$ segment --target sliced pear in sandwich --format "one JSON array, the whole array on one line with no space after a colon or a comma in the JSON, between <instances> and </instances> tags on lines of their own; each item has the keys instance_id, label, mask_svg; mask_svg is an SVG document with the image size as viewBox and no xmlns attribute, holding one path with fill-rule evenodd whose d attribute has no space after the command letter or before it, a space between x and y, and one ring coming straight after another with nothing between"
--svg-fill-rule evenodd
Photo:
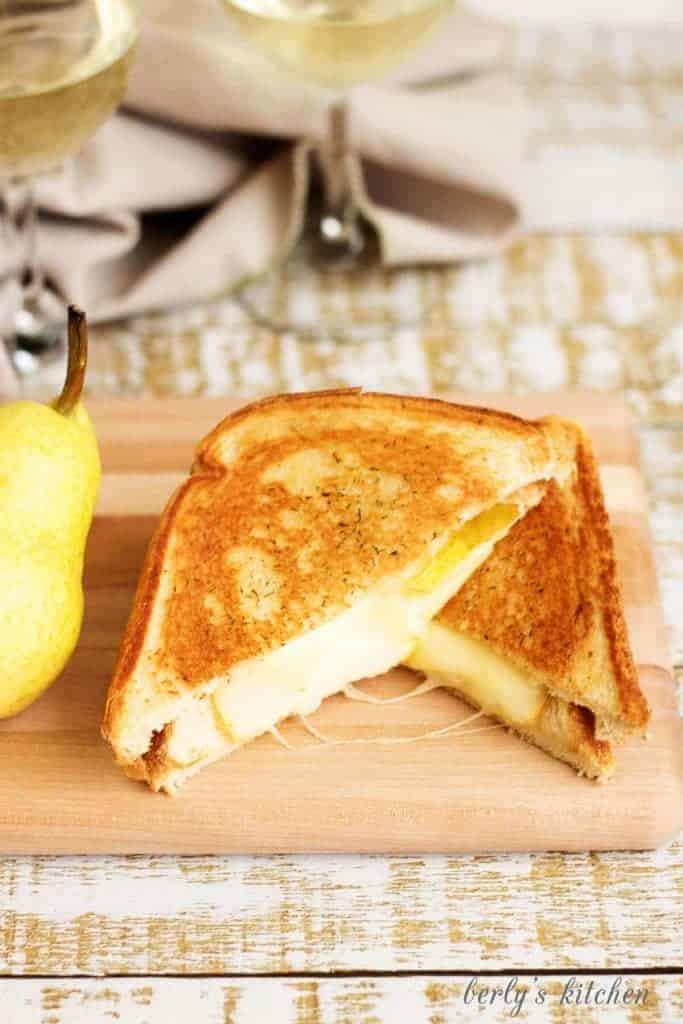
<instances>
[{"instance_id":1,"label":"sliced pear in sandwich","mask_svg":"<svg viewBox=\"0 0 683 1024\"><path fill-rule=\"evenodd\" d=\"M434 621L404 663L410 667L420 671L446 687L455 687L470 702L488 714L514 726L527 726L537 720L549 694L545 685L530 677L482 641L451 629L447 626Z\"/></svg>"}]
</instances>

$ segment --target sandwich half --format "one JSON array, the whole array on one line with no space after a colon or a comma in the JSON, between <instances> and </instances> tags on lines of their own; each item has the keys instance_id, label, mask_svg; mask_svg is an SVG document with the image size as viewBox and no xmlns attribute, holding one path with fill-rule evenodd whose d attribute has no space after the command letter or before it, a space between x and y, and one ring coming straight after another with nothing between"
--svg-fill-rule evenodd
<instances>
[{"instance_id":1,"label":"sandwich half","mask_svg":"<svg viewBox=\"0 0 683 1024\"><path fill-rule=\"evenodd\" d=\"M613 743L630 733L645 733L650 713L640 688L629 645L614 560L613 546L597 465L587 436L574 424L555 419L546 421L560 459L559 480L551 481L542 501L517 523L426 630L406 663L447 687L549 753L566 762L590 778L605 780L614 770Z\"/></svg>"},{"instance_id":2,"label":"sandwich half","mask_svg":"<svg viewBox=\"0 0 683 1024\"><path fill-rule=\"evenodd\" d=\"M102 732L127 774L170 792L205 765L272 728L291 715L311 713L326 698L356 680L384 672L406 658L429 623L519 519L541 499L557 463L553 440L543 426L501 413L436 401L346 390L281 396L251 405L222 421L200 444L191 475L170 500L149 548L107 700Z\"/></svg>"}]
</instances>

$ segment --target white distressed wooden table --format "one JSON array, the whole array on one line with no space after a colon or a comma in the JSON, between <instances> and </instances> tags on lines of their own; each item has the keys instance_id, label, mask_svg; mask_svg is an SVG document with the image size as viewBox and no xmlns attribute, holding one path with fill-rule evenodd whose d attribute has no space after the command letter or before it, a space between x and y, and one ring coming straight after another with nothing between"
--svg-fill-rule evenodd
<instances>
[{"instance_id":1,"label":"white distressed wooden table","mask_svg":"<svg viewBox=\"0 0 683 1024\"><path fill-rule=\"evenodd\" d=\"M645 1024L683 1021L683 844L652 854L430 857L4 858L0 860L0 975L0 1023L93 1024L114 1021L129 1024L295 1022L299 1024L400 1024L506 1020ZM523 240L499 260L456 269L371 275L362 286L376 290L382 330L354 350L275 336L252 327L230 301L99 329L94 340L90 387L93 393L244 394L345 383L420 392L468 388L522 391L579 387L626 394L638 419L643 461L651 494L652 526L674 663L683 679L683 220L672 189L671 221L595 234L559 232ZM570 32L523 30L510 50L534 107L531 167L551 169L568 146L611 167L639 158L661 188L670 187L678 170L683 197L683 33ZM646 1005L589 1007L560 1003L570 977L648 990ZM483 984L504 987L515 974L530 991L516 1017L512 1003L481 1007L465 998L473 971ZM311 278L311 292L327 302L326 283ZM53 382L49 371L30 386L44 393ZM352 288L332 297L352 306Z\"/></svg>"}]
</instances>

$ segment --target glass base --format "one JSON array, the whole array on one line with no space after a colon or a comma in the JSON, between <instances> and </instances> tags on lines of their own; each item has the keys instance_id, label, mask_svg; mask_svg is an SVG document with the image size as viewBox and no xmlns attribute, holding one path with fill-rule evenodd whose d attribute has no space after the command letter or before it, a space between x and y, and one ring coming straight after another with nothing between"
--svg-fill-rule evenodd
<instances>
[{"instance_id":1,"label":"glass base","mask_svg":"<svg viewBox=\"0 0 683 1024\"><path fill-rule=\"evenodd\" d=\"M328 214L318 217L314 208L303 234L286 260L263 274L245 281L233 295L254 324L279 333L294 333L313 340L328 339L338 343L355 342L367 334L372 335L385 324L388 311L378 294L384 273L381 267L378 242L372 229L362 222Z\"/></svg>"},{"instance_id":2,"label":"glass base","mask_svg":"<svg viewBox=\"0 0 683 1024\"><path fill-rule=\"evenodd\" d=\"M334 268L306 260L307 249L298 245L289 260L259 277L247 281L233 296L253 323L271 333L296 335L297 341L328 342L337 345L351 345L384 340L403 329L440 329L450 320L443 299L443 268L423 267L418 275L413 267L386 268L379 260L369 260L366 252L362 262Z\"/></svg>"},{"instance_id":3,"label":"glass base","mask_svg":"<svg viewBox=\"0 0 683 1024\"><path fill-rule=\"evenodd\" d=\"M322 341L351 345L383 339L400 329L433 327L441 323L439 305L440 293L433 275L426 271L418 278L413 268L388 269L379 264L363 268L329 270L296 259L246 283L234 297L253 323L271 332L296 335L298 340L315 342Z\"/></svg>"},{"instance_id":4,"label":"glass base","mask_svg":"<svg viewBox=\"0 0 683 1024\"><path fill-rule=\"evenodd\" d=\"M55 293L45 288L36 294L20 296L18 304L9 318L5 339L12 363L17 373L23 376L32 374L47 362L51 362L63 356L66 345L66 311L62 302Z\"/></svg>"},{"instance_id":5,"label":"glass base","mask_svg":"<svg viewBox=\"0 0 683 1024\"><path fill-rule=\"evenodd\" d=\"M306 221L301 235L286 260L263 274L247 279L233 294L250 319L259 326L280 333L295 333L304 338L332 340L337 343L354 342L368 334L373 335L385 320L385 311L377 309L377 293L372 286L374 278L382 276L379 243L375 229L357 210L341 202L334 210L324 204L319 184L314 184L309 193L306 206Z\"/></svg>"}]
</instances>

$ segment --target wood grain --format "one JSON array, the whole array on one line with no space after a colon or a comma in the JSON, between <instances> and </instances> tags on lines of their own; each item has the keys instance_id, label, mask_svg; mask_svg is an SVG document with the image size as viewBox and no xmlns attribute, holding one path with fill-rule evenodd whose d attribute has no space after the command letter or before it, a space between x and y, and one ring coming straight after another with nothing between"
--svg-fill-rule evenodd
<instances>
[{"instance_id":1,"label":"wood grain","mask_svg":"<svg viewBox=\"0 0 683 1024\"><path fill-rule=\"evenodd\" d=\"M625 409L619 402L597 402L589 396L548 396L508 401L490 396L468 396L472 400L510 406L531 415L557 410L585 421L595 438L614 535L633 649L654 715L646 757L639 740L623 746L617 778L607 786L595 786L498 727L406 746L321 747L294 724L284 727L292 752L266 736L202 773L175 800L152 796L147 789L124 778L97 734L105 693L147 541L181 466L191 461L191 446L226 410L227 402L111 402L91 405L103 452L104 482L91 539L85 577L87 614L81 642L62 680L28 712L0 725L0 847L10 852L191 853L345 851L421 852L489 850L647 848L669 840L679 830L683 788L680 731L647 530L646 497ZM374 707L337 698L327 701L315 717L318 728L333 738L409 737L441 728L468 714L464 706L441 690L383 710L381 725ZM398 671L377 685L386 696L410 688L410 674ZM162 473L150 469L150 448L156 452Z\"/></svg>"},{"instance_id":2,"label":"wood grain","mask_svg":"<svg viewBox=\"0 0 683 1024\"><path fill-rule=\"evenodd\" d=\"M379 318L367 341L347 346L280 335L249 322L230 298L186 310L148 315L126 323L94 327L88 385L91 395L178 397L236 395L248 397L278 391L357 385L383 390L435 392L490 389L518 393L591 388L603 394L623 394L638 415L673 425L680 422L683 381L683 233L674 231L649 235L633 232L605 237L566 233L525 237L497 258L465 266L376 272L364 277L362 286ZM26 383L26 393L50 397L61 385L62 367L52 365ZM355 290L342 281L335 285L334 307L346 309L353 324ZM313 301L320 290L332 288L321 273L305 283ZM586 108L586 99L578 96L573 119L578 125ZM620 125L625 101L612 114ZM557 154L556 138L546 145ZM644 94L641 109L648 112Z\"/></svg>"},{"instance_id":3,"label":"wood grain","mask_svg":"<svg viewBox=\"0 0 683 1024\"><path fill-rule=\"evenodd\" d=\"M11 1024L130 1024L171 1024L197 1020L205 1024L253 1024L276 1021L280 1024L373 1024L378 1021L453 1024L485 1021L489 1024L516 1021L522 1024L577 1024L595 1024L608 1018L610 1024L679 1024L683 1011L683 983L680 977L637 975L609 975L574 978L555 975L526 978L511 975L480 978L475 991L490 1000L492 987L501 990L494 1003L477 1004L466 990L472 979L439 976L380 978L201 979L193 981L155 978L61 981L0 981L0 1005ZM618 992L624 997L628 987L638 1004L584 1007L562 1004L562 999L573 1000L580 995L576 984L582 984L584 998L591 979L597 993L598 987Z\"/></svg>"},{"instance_id":4,"label":"wood grain","mask_svg":"<svg viewBox=\"0 0 683 1024\"><path fill-rule=\"evenodd\" d=\"M677 844L653 854L438 855L393 857L369 856L191 857L5 858L0 864L0 972L16 975L281 974L303 972L523 970L527 968L566 970L600 968L642 970L683 964L683 848Z\"/></svg>"},{"instance_id":5,"label":"wood grain","mask_svg":"<svg viewBox=\"0 0 683 1024\"><path fill-rule=\"evenodd\" d=\"M673 662L683 670L683 430L640 429L642 459L651 505L650 523L654 539L654 549Z\"/></svg>"},{"instance_id":6,"label":"wood grain","mask_svg":"<svg viewBox=\"0 0 683 1024\"><path fill-rule=\"evenodd\" d=\"M387 391L434 393L457 390L493 390L518 393L591 388L600 393L624 395L634 412L652 422L680 424L683 383L683 232L631 233L607 236L564 233L525 237L499 257L461 267L406 269L368 273L361 284L379 318L366 340L350 345L284 336L251 323L231 299L93 328L88 388L92 396L214 397L238 394L247 398L272 392L356 385ZM334 308L347 309L350 324L354 318L355 288L321 273L304 282L312 302L321 291L333 289ZM64 370L52 363L24 384L26 396L52 397L60 388ZM578 125L585 110L586 99L578 96L573 119ZM621 125L624 101L613 113ZM683 178L683 161L674 181Z\"/></svg>"}]
</instances>

